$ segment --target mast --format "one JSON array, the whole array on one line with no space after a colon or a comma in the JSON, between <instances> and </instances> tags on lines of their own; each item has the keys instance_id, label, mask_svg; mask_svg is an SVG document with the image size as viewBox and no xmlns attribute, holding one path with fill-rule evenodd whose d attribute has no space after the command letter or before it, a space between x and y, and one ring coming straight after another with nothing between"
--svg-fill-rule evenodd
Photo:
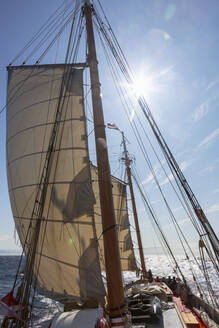
<instances>
[{"instance_id":1,"label":"mast","mask_svg":"<svg viewBox=\"0 0 219 328\"><path fill-rule=\"evenodd\" d=\"M131 170L130 166L131 162L130 158L128 157L128 153L125 139L124 132L121 131L122 137L122 141L124 149L124 161L126 166L126 170L127 174L129 187L130 189L131 199L133 211L134 220L135 224L136 233L137 237L138 245L140 257L141 266L143 278L146 278L146 268L145 263L143 250L141 236L139 226L138 217L137 213L135 200L132 182L131 174Z\"/></svg>"},{"instance_id":2,"label":"mast","mask_svg":"<svg viewBox=\"0 0 219 328\"><path fill-rule=\"evenodd\" d=\"M91 89L93 109L95 136L97 161L99 186L101 209L103 231L104 249L108 296L109 315L111 319L111 327L116 326L125 327L122 317L126 313L126 306L122 278L120 256L119 252L117 228L115 218L112 191L112 187L110 170L107 146L102 104L98 68L92 18L93 8L90 3L91 2L85 0L83 9L86 20L86 25L88 48L88 59L90 70Z\"/></svg>"}]
</instances>

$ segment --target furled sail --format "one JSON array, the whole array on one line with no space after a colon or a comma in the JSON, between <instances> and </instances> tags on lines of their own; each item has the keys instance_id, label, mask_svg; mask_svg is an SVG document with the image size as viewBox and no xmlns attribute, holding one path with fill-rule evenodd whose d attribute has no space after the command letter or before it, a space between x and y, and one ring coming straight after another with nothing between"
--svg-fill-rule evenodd
<instances>
[{"instance_id":1,"label":"furled sail","mask_svg":"<svg viewBox=\"0 0 219 328\"><path fill-rule=\"evenodd\" d=\"M83 69L77 69L72 65L42 65L36 66L8 67L7 115L7 163L8 183L12 210L17 231L22 244L27 253L29 245L25 240L33 210L37 192L44 165L58 106L62 106L61 116L58 125L54 147L51 157L49 168L48 183L41 221L40 232L34 271L37 277L40 291L52 298L64 302L74 300L82 302L92 298L100 300L104 297L105 291L101 276L93 212L96 200L92 189L83 98Z\"/></svg>"},{"instance_id":2,"label":"furled sail","mask_svg":"<svg viewBox=\"0 0 219 328\"><path fill-rule=\"evenodd\" d=\"M128 216L127 201L126 184L122 181L112 176L113 197L115 214L116 222L118 226L118 236L121 262L121 266L123 271L129 270L136 271L137 267L133 247L130 229L129 217ZM94 213L96 229L97 237L99 246L101 266L103 270L105 269L103 241L102 230L101 217L101 213L99 197L99 193L98 176L96 167L92 166L91 172L92 174L92 183L96 201L94 205Z\"/></svg>"}]
</instances>

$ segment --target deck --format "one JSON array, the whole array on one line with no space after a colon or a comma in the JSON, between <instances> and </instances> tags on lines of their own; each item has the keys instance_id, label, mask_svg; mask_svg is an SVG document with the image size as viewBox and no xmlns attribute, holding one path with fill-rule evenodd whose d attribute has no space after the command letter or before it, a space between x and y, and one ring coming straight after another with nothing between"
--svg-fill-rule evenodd
<instances>
[{"instance_id":1,"label":"deck","mask_svg":"<svg viewBox=\"0 0 219 328\"><path fill-rule=\"evenodd\" d=\"M183 327L180 321L176 310L173 308L174 309L169 309L162 312L162 315L159 321L160 322L148 323L147 323L143 325L137 325L132 327L139 328L181 328Z\"/></svg>"}]
</instances>

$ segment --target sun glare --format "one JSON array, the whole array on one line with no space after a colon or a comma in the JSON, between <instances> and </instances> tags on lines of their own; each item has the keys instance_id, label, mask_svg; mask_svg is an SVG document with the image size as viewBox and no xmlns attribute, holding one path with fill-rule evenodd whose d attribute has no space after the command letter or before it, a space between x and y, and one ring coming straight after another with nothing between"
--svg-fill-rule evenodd
<instances>
[{"instance_id":1,"label":"sun glare","mask_svg":"<svg viewBox=\"0 0 219 328\"><path fill-rule=\"evenodd\" d=\"M127 87L129 96L134 97L138 99L142 96L151 104L154 100L156 101L158 94L162 94L165 90L166 93L171 84L174 80L175 75L174 73L173 66L168 66L156 72L147 67L141 69L139 74L137 74L133 83L131 86L128 83L124 85ZM129 118L131 122L134 118L136 111L138 107L133 106L133 107L129 114L130 116Z\"/></svg>"},{"instance_id":2,"label":"sun glare","mask_svg":"<svg viewBox=\"0 0 219 328\"><path fill-rule=\"evenodd\" d=\"M139 75L137 75L134 82L132 86L132 90L135 95L135 96L140 97L141 95L146 97L144 98L149 99L156 93L158 93L162 92L162 90L167 88L174 78L174 75L173 66L169 66L158 72L153 72L149 69L145 70L145 69L141 71Z\"/></svg>"},{"instance_id":3,"label":"sun glare","mask_svg":"<svg viewBox=\"0 0 219 328\"><path fill-rule=\"evenodd\" d=\"M156 85L156 82L153 76L148 74L149 75L144 74L140 73L142 74L137 75L134 82L131 86L127 84L126 86L128 87L129 91L129 95L132 96L139 98L143 95L145 97L147 101L150 101L152 97L153 93L159 91ZM134 106L133 106L131 111L129 114L129 120L131 121L134 119L136 111L138 107Z\"/></svg>"},{"instance_id":4,"label":"sun glare","mask_svg":"<svg viewBox=\"0 0 219 328\"><path fill-rule=\"evenodd\" d=\"M134 83L133 86L133 91L135 95L139 98L140 96L144 96L147 98L149 98L156 90L156 88L155 83L153 79L154 78L146 77L141 76L141 77L136 78Z\"/></svg>"}]
</instances>

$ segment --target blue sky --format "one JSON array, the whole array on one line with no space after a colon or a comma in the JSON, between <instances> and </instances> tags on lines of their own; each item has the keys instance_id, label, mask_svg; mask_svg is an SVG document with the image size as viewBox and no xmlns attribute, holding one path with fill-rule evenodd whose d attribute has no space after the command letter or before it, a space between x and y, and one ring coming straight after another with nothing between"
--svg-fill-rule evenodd
<instances>
[{"instance_id":1,"label":"blue sky","mask_svg":"<svg viewBox=\"0 0 219 328\"><path fill-rule=\"evenodd\" d=\"M144 0L111 1L103 1L103 5L123 50L141 85L141 90L145 96L164 136L177 159L198 199L207 213L209 220L217 233L219 232L219 169L219 67L218 62L219 40L218 28L219 2L215 0L198 0L188 1ZM0 22L0 42L1 46L0 71L1 86L0 91L0 107L4 106L6 91L6 76L5 67L20 50L62 1L25 0L15 1L9 0L0 2L1 17ZM0 117L0 145L1 149L0 166L1 177L0 192L0 249L14 249L18 247L14 244L13 234L14 227L7 190L5 154L5 111ZM109 78L109 72L105 69L104 64L100 64L100 74L102 82L103 100L106 121L116 123L126 134L130 142L129 150L136 158L136 167L141 157L138 150L134 144L134 138L127 122ZM146 189L167 235L171 236L169 221L148 170L145 166L140 165L141 181ZM168 194L169 200L190 241L196 243L186 217L170 194L170 190L155 159L152 156L152 161L162 186ZM144 246L149 248L153 240L149 235L151 228L138 195L137 200ZM117 175L117 164L115 160L118 156L120 148L120 138L117 132L109 131L110 152L114 157L112 172Z\"/></svg>"}]
</instances>

